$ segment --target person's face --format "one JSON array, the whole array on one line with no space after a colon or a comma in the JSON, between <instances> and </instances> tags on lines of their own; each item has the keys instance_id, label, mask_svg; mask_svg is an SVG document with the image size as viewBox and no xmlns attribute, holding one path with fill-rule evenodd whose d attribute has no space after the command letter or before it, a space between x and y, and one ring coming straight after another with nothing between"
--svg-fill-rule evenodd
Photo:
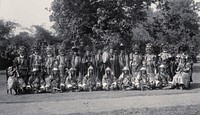
<instances>
[{"instance_id":1,"label":"person's face","mask_svg":"<svg viewBox=\"0 0 200 115\"><path fill-rule=\"evenodd\" d=\"M47 51L47 55L51 55L51 51Z\"/></svg>"},{"instance_id":2,"label":"person's face","mask_svg":"<svg viewBox=\"0 0 200 115\"><path fill-rule=\"evenodd\" d=\"M150 53L150 49L148 48L146 48L146 53Z\"/></svg>"},{"instance_id":3,"label":"person's face","mask_svg":"<svg viewBox=\"0 0 200 115\"><path fill-rule=\"evenodd\" d=\"M93 70L91 68L89 71L90 76L91 75L93 74Z\"/></svg>"},{"instance_id":4,"label":"person's face","mask_svg":"<svg viewBox=\"0 0 200 115\"><path fill-rule=\"evenodd\" d=\"M74 55L77 55L79 53L75 52L74 51Z\"/></svg>"},{"instance_id":5,"label":"person's face","mask_svg":"<svg viewBox=\"0 0 200 115\"><path fill-rule=\"evenodd\" d=\"M185 63L186 61L186 59L185 58L181 58L181 62Z\"/></svg>"},{"instance_id":6,"label":"person's face","mask_svg":"<svg viewBox=\"0 0 200 115\"><path fill-rule=\"evenodd\" d=\"M106 71L106 74L109 75L112 73L110 71Z\"/></svg>"},{"instance_id":7,"label":"person's face","mask_svg":"<svg viewBox=\"0 0 200 115\"><path fill-rule=\"evenodd\" d=\"M38 55L40 53L37 51L35 51L35 54Z\"/></svg>"},{"instance_id":8,"label":"person's face","mask_svg":"<svg viewBox=\"0 0 200 115\"><path fill-rule=\"evenodd\" d=\"M37 75L37 71L35 71L34 70L33 75Z\"/></svg>"},{"instance_id":9,"label":"person's face","mask_svg":"<svg viewBox=\"0 0 200 115\"><path fill-rule=\"evenodd\" d=\"M25 52L21 51L18 53L22 56L26 55L25 54Z\"/></svg>"},{"instance_id":10,"label":"person's face","mask_svg":"<svg viewBox=\"0 0 200 115\"><path fill-rule=\"evenodd\" d=\"M164 72L164 68L160 68L160 72L164 73L162 72Z\"/></svg>"},{"instance_id":11,"label":"person's face","mask_svg":"<svg viewBox=\"0 0 200 115\"><path fill-rule=\"evenodd\" d=\"M120 50L121 53L124 53L124 50Z\"/></svg>"},{"instance_id":12,"label":"person's face","mask_svg":"<svg viewBox=\"0 0 200 115\"><path fill-rule=\"evenodd\" d=\"M90 55L90 51L86 51L86 55Z\"/></svg>"},{"instance_id":13,"label":"person's face","mask_svg":"<svg viewBox=\"0 0 200 115\"><path fill-rule=\"evenodd\" d=\"M59 54L62 56L66 55L65 54L64 51L61 51Z\"/></svg>"},{"instance_id":14,"label":"person's face","mask_svg":"<svg viewBox=\"0 0 200 115\"><path fill-rule=\"evenodd\" d=\"M142 75L145 75L146 73L147 72L143 70L141 71Z\"/></svg>"},{"instance_id":15,"label":"person's face","mask_svg":"<svg viewBox=\"0 0 200 115\"><path fill-rule=\"evenodd\" d=\"M124 74L128 74L128 70L126 70L125 69Z\"/></svg>"},{"instance_id":16,"label":"person's face","mask_svg":"<svg viewBox=\"0 0 200 115\"><path fill-rule=\"evenodd\" d=\"M103 52L99 49L98 52L100 54Z\"/></svg>"},{"instance_id":17,"label":"person's face","mask_svg":"<svg viewBox=\"0 0 200 115\"><path fill-rule=\"evenodd\" d=\"M75 71L71 71L71 75L75 75Z\"/></svg>"},{"instance_id":18,"label":"person's face","mask_svg":"<svg viewBox=\"0 0 200 115\"><path fill-rule=\"evenodd\" d=\"M113 53L113 49L110 49L109 53L110 51L111 55Z\"/></svg>"},{"instance_id":19,"label":"person's face","mask_svg":"<svg viewBox=\"0 0 200 115\"><path fill-rule=\"evenodd\" d=\"M57 74L59 72L57 71L53 71L53 74Z\"/></svg>"},{"instance_id":20,"label":"person's face","mask_svg":"<svg viewBox=\"0 0 200 115\"><path fill-rule=\"evenodd\" d=\"M138 54L140 52L136 51L135 50L135 54Z\"/></svg>"}]
</instances>

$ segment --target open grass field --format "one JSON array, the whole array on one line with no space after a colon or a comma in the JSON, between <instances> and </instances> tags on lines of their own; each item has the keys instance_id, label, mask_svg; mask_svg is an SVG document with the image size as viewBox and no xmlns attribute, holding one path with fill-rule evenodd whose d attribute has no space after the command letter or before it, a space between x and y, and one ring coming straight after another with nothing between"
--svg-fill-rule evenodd
<instances>
[{"instance_id":1,"label":"open grass field","mask_svg":"<svg viewBox=\"0 0 200 115\"><path fill-rule=\"evenodd\" d=\"M182 115L200 115L200 64L194 64L193 82L194 81L191 85L191 89L187 90L158 90L136 91L108 91L86 92L78 92L58 93L54 94L50 93L32 94L20 95L10 95L6 94L6 81L5 72L3 71L0 72L0 115L32 115L36 115L40 114L45 115L54 114L73 114L77 115L81 114L85 114L94 115L92 114L101 115L108 115L112 114L121 115L125 114L126 115L132 114L137 115L177 115L175 114Z\"/></svg>"}]
</instances>

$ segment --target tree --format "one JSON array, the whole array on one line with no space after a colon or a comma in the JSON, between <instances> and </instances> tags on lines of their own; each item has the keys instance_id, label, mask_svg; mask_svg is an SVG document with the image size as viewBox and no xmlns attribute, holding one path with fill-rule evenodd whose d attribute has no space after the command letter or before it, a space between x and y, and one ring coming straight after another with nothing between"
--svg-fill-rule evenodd
<instances>
[{"instance_id":1,"label":"tree","mask_svg":"<svg viewBox=\"0 0 200 115\"><path fill-rule=\"evenodd\" d=\"M110 42L116 42L116 39L112 39L116 37L118 42L123 42L127 44L131 44L132 36L134 31L133 28L136 27L136 24L143 21L147 18L146 10L150 6L152 1L144 0L88 0L53 0L51 9L53 14L50 16L50 20L54 22L53 26L57 32L58 35L65 39L70 39L66 41L70 41L74 39L80 38L86 43L102 42L102 43L106 42L111 37Z\"/></svg>"},{"instance_id":2,"label":"tree","mask_svg":"<svg viewBox=\"0 0 200 115\"><path fill-rule=\"evenodd\" d=\"M19 24L10 21L6 21L2 19L0 19L0 57L2 58L6 58L5 56L5 52L6 48L9 44L9 43L8 39L11 37L13 31L17 26Z\"/></svg>"},{"instance_id":3,"label":"tree","mask_svg":"<svg viewBox=\"0 0 200 115\"><path fill-rule=\"evenodd\" d=\"M153 13L153 16L150 16L146 25L146 27L149 33L154 39L154 41L156 41L160 44L163 42L168 42L169 44L173 44L175 45L180 43L181 42L188 42L192 41L193 36L196 36L199 32L199 17L196 11L199 10L198 6L199 5L193 1L195 0L166 0L164 1L159 3L158 8L157 6L157 11Z\"/></svg>"}]
</instances>

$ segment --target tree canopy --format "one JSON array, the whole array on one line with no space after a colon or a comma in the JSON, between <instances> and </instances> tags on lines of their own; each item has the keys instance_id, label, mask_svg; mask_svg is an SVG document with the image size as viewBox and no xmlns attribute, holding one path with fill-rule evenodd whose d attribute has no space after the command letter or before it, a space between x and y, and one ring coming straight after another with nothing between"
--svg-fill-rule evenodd
<instances>
[{"instance_id":1,"label":"tree canopy","mask_svg":"<svg viewBox=\"0 0 200 115\"><path fill-rule=\"evenodd\" d=\"M53 26L56 31L58 36L62 39L69 41L76 39L80 39L88 44L112 42L110 43L120 43L122 42L130 46L137 41L151 41L156 44L160 44L164 42L175 45L181 42L192 42L197 41L197 36L199 32L199 17L197 13L199 9L198 4L193 1L195 0L138 0L74 0L53 0L51 9L52 13L50 20L54 22ZM156 5L155 11L151 8L152 4Z\"/></svg>"}]
</instances>

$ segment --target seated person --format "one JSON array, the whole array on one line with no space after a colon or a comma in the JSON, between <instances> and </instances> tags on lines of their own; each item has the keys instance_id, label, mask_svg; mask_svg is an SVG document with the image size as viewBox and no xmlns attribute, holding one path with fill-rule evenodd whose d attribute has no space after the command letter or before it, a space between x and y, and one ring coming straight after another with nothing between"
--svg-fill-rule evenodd
<instances>
[{"instance_id":1,"label":"seated person","mask_svg":"<svg viewBox=\"0 0 200 115\"><path fill-rule=\"evenodd\" d=\"M101 83L97 76L96 77L94 73L94 69L91 65L88 69L87 75L85 75L85 77L83 78L82 85L82 89L85 91L87 91L90 90L88 91L97 90L101 88Z\"/></svg>"},{"instance_id":2,"label":"seated person","mask_svg":"<svg viewBox=\"0 0 200 115\"><path fill-rule=\"evenodd\" d=\"M140 70L140 71L135 80L135 85L136 89L143 90L147 88L149 89L150 88L149 83L149 79L147 73L147 69L144 67L143 66Z\"/></svg>"},{"instance_id":3,"label":"seated person","mask_svg":"<svg viewBox=\"0 0 200 115\"><path fill-rule=\"evenodd\" d=\"M110 68L108 68L110 67L106 68L105 73L103 76L102 81L102 86L103 90L113 90L117 88L117 84L116 79L112 72Z\"/></svg>"},{"instance_id":4,"label":"seated person","mask_svg":"<svg viewBox=\"0 0 200 115\"><path fill-rule=\"evenodd\" d=\"M28 80L28 82L27 89L31 90L35 93L39 93L38 92L40 88L39 85L40 87L40 82L39 69L37 68L33 68L31 75Z\"/></svg>"},{"instance_id":5,"label":"seated person","mask_svg":"<svg viewBox=\"0 0 200 115\"><path fill-rule=\"evenodd\" d=\"M122 71L122 74L120 75L118 80L119 88L123 90L131 90L132 89L132 85L131 80L132 76L129 71L129 68L128 67L124 67Z\"/></svg>"},{"instance_id":6,"label":"seated person","mask_svg":"<svg viewBox=\"0 0 200 115\"><path fill-rule=\"evenodd\" d=\"M168 86L168 85L171 80L170 75L167 73L165 65L161 64L159 67L159 73L156 74L156 87L159 88Z\"/></svg>"},{"instance_id":7,"label":"seated person","mask_svg":"<svg viewBox=\"0 0 200 115\"><path fill-rule=\"evenodd\" d=\"M59 88L60 84L60 76L59 69L56 67L54 67L52 73L50 82L51 88L52 93L54 93L60 90Z\"/></svg>"},{"instance_id":8,"label":"seated person","mask_svg":"<svg viewBox=\"0 0 200 115\"><path fill-rule=\"evenodd\" d=\"M69 70L69 74L67 78L66 79L65 83L67 91L71 91L79 89L78 88L77 80L76 73L76 68L72 68Z\"/></svg>"},{"instance_id":9,"label":"seated person","mask_svg":"<svg viewBox=\"0 0 200 115\"><path fill-rule=\"evenodd\" d=\"M181 60L178 65L175 76L173 77L172 84L172 88L180 88L181 90L185 88L186 88L186 89L190 87L190 78L191 64L187 61L187 57L183 55L180 56Z\"/></svg>"}]
</instances>

